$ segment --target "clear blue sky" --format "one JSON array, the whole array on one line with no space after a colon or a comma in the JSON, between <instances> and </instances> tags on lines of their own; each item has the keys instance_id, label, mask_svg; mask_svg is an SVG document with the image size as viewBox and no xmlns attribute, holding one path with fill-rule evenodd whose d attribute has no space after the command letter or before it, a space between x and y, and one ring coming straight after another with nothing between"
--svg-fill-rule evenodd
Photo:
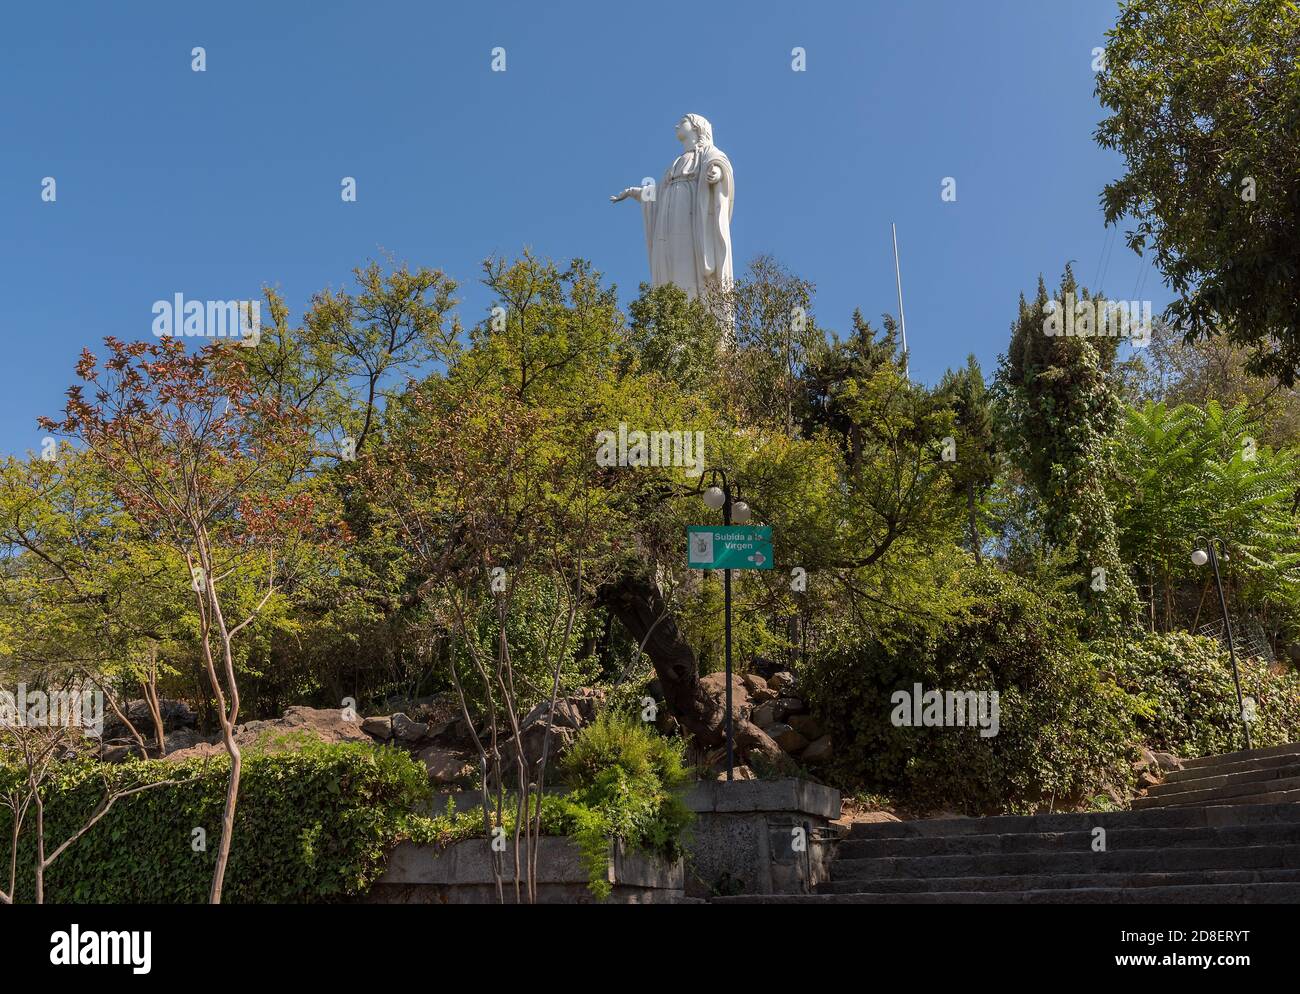
<instances>
[{"instance_id":1,"label":"clear blue sky","mask_svg":"<svg viewBox=\"0 0 1300 994\"><path fill-rule=\"evenodd\" d=\"M353 266L384 255L441 268L460 281L465 323L476 321L490 304L477 279L482 258L527 247L558 259L586 256L630 299L648 272L638 210L607 196L663 170L677 151L672 124L686 111L704 114L736 167L737 195L733 235L739 261L769 252L818 285L818 322L843 331L855 306L873 320L896 307L889 222L898 222L913 375L931 382L974 350L989 374L1007 339L1017 296L1073 258L1079 277L1094 289L1105 246L1113 242L1100 290L1114 297L1132 297L1145 265L1102 222L1098 194L1121 164L1091 141L1101 111L1093 96L1092 52L1115 19L1115 0L895 0L652 4L495 2L28 3L0 8L0 429L0 453L39 447L38 414L58 414L78 353L108 336L150 338L151 304L178 292L195 299L256 298L263 283L280 286L297 318L316 289L346 284ZM1141 294L1163 309L1169 294L1152 271ZM357 177L358 203L340 201L343 176ZM941 180L957 179L957 203L940 202ZM489 71L494 46L507 49L507 72ZM206 47L207 72L191 72L192 47ZM39 198L44 176L57 178L57 203ZM790 70L795 45L807 50L807 72Z\"/></svg>"}]
</instances>

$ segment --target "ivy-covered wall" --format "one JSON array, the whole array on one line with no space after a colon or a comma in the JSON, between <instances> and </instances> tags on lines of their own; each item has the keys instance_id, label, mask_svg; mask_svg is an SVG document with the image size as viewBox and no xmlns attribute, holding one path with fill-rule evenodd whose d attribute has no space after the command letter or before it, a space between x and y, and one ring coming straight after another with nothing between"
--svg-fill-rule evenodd
<instances>
[{"instance_id":1,"label":"ivy-covered wall","mask_svg":"<svg viewBox=\"0 0 1300 994\"><path fill-rule=\"evenodd\" d=\"M363 892L382 873L387 852L404 834L409 812L430 805L426 771L405 752L361 743L336 744L304 743L295 751L245 755L234 837L223 897L226 902L295 903L335 900ZM181 781L120 799L100 822L58 858L45 875L47 903L199 903L206 902L216 855L229 766L223 758L177 763L135 761L115 767L80 761L58 766L44 787L46 852L50 852L83 825L104 797L105 777L112 790L170 778ZM34 900L35 813L30 809L19 847L17 901ZM12 814L0 807L0 871L8 882ZM17 767L0 765L0 793L18 784L25 773ZM195 849L196 828L206 832L206 848Z\"/></svg>"}]
</instances>

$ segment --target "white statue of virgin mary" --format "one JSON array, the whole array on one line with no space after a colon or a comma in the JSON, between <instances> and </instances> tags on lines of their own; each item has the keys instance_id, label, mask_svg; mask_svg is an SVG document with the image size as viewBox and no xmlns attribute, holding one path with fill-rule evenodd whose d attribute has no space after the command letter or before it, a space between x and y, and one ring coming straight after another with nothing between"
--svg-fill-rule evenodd
<instances>
[{"instance_id":1,"label":"white statue of virgin mary","mask_svg":"<svg viewBox=\"0 0 1300 994\"><path fill-rule=\"evenodd\" d=\"M687 114L677 123L676 134L684 149L669 168L657 187L651 178L610 198L613 203L636 197L641 203L653 286L675 283L691 298L708 298L712 289L729 286L733 279L733 257L730 226L734 203L734 173L728 157L713 144L711 123L698 114Z\"/></svg>"}]
</instances>

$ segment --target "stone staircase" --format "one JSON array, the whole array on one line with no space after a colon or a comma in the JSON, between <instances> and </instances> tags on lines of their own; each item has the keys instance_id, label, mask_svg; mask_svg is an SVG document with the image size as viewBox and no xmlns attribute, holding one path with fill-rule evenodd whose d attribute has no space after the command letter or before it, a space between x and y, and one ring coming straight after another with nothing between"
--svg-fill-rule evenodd
<instances>
[{"instance_id":1,"label":"stone staircase","mask_svg":"<svg viewBox=\"0 0 1300 994\"><path fill-rule=\"evenodd\" d=\"M836 904L843 903L1098 903L1103 904L1300 903L1300 803L1300 744L1190 760L1130 811L926 820L853 825L839 845L830 878L809 895L742 895L714 900L720 903ZM1101 838L1096 829L1104 829L1104 851L1094 851Z\"/></svg>"},{"instance_id":2,"label":"stone staircase","mask_svg":"<svg viewBox=\"0 0 1300 994\"><path fill-rule=\"evenodd\" d=\"M1134 799L1131 806L1135 810L1189 806L1293 803L1300 800L1300 743L1186 760L1182 769L1169 772L1163 782L1150 788L1146 797Z\"/></svg>"}]
</instances>

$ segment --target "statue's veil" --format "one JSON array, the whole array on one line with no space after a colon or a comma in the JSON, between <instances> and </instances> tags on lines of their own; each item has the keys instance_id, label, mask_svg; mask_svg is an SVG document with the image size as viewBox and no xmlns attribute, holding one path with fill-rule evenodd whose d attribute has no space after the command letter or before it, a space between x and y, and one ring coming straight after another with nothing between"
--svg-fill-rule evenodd
<instances>
[{"instance_id":1,"label":"statue's veil","mask_svg":"<svg viewBox=\"0 0 1300 994\"><path fill-rule=\"evenodd\" d=\"M713 146L713 130L709 121L700 114L688 113L683 117L692 127L700 139L700 143L705 147Z\"/></svg>"}]
</instances>

